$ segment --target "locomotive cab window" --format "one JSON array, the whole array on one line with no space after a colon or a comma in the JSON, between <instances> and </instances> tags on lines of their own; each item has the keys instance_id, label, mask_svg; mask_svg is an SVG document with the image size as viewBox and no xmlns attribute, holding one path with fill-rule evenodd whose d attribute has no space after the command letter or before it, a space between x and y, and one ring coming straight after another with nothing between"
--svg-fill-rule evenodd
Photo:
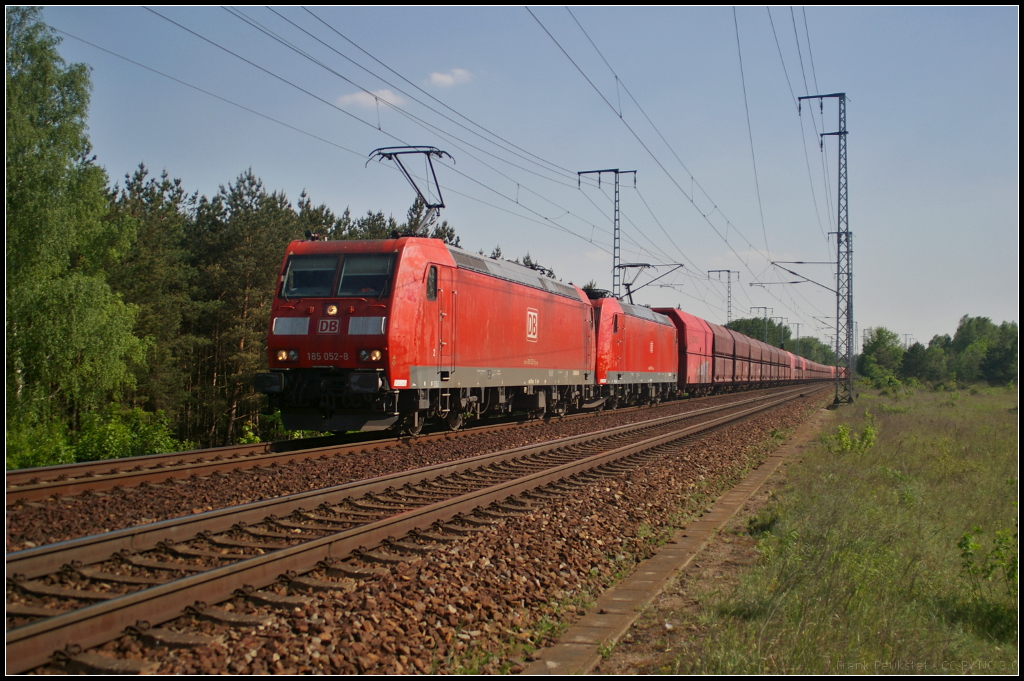
<instances>
[{"instance_id":1,"label":"locomotive cab window","mask_svg":"<svg viewBox=\"0 0 1024 681\"><path fill-rule=\"evenodd\" d=\"M437 299L437 269L435 266L431 266L428 271L426 288L427 300L434 301Z\"/></svg>"},{"instance_id":2,"label":"locomotive cab window","mask_svg":"<svg viewBox=\"0 0 1024 681\"><path fill-rule=\"evenodd\" d=\"M327 256L315 255L294 255L289 258L288 264L281 287L280 295L284 298L309 297L330 297L338 262L338 256L334 255Z\"/></svg>"},{"instance_id":3,"label":"locomotive cab window","mask_svg":"<svg viewBox=\"0 0 1024 681\"><path fill-rule=\"evenodd\" d=\"M389 294L394 258L394 254L349 254L343 259L341 279L338 288L337 295L343 297L374 297L383 298Z\"/></svg>"}]
</instances>

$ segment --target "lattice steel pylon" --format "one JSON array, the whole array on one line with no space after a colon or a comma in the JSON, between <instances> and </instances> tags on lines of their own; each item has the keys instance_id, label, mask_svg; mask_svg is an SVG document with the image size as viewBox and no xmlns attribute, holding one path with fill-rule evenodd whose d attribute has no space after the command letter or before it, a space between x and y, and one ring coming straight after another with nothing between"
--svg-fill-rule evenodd
<instances>
[{"instance_id":1,"label":"lattice steel pylon","mask_svg":"<svg viewBox=\"0 0 1024 681\"><path fill-rule=\"evenodd\" d=\"M709 276L713 273L727 273L727 325L731 323L732 319L732 314L731 275L733 273L737 274L737 281L739 281L740 272L728 270L712 270L707 272Z\"/></svg>"},{"instance_id":2,"label":"lattice steel pylon","mask_svg":"<svg viewBox=\"0 0 1024 681\"><path fill-rule=\"evenodd\" d=\"M613 237L612 293L615 298L619 299L621 286L620 241L619 202L619 175L632 173L634 177L634 188L636 184L636 170L622 171L618 169L605 169L601 170L583 171L578 172L578 186L580 186L582 174L597 174L599 187L603 173L611 173L615 176L614 185Z\"/></svg>"},{"instance_id":3,"label":"lattice steel pylon","mask_svg":"<svg viewBox=\"0 0 1024 681\"><path fill-rule=\"evenodd\" d=\"M854 398L853 387L853 356L854 338L853 303L852 234L849 228L847 183L847 159L846 96L844 92L825 95L804 96L797 99L818 99L821 106L823 98L836 98L838 102L838 132L822 133L821 136L838 136L838 143L837 240L837 275L836 352L837 372L834 404L852 403Z\"/></svg>"}]
</instances>

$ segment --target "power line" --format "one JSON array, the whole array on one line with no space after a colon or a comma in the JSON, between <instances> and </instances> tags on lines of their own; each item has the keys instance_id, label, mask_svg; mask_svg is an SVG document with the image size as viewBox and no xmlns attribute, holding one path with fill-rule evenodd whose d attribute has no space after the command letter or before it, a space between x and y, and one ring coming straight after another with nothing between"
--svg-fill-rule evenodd
<instances>
[{"instance_id":1,"label":"power line","mask_svg":"<svg viewBox=\"0 0 1024 681\"><path fill-rule=\"evenodd\" d=\"M522 148L474 121L451 107L403 76L353 41L330 24L307 8L301 8L322 23L329 29L381 66L451 112L504 143L545 164L564 173L568 179L572 177L572 171L553 162L545 159Z\"/></svg>"},{"instance_id":2,"label":"power line","mask_svg":"<svg viewBox=\"0 0 1024 681\"><path fill-rule=\"evenodd\" d=\"M295 131L357 156L361 159L365 159L365 154L353 150L301 129L194 85L88 41L55 27L55 31L106 53L164 77L202 93ZM557 229L588 242L604 251L609 252L604 245L582 236L533 211L537 215L541 217L544 221L521 215L446 186L445 190L479 202L528 221L534 222L543 226ZM507 197L481 183L476 183L508 199ZM454 171L458 174L468 177L463 173ZM524 206L525 210L531 210Z\"/></svg>"},{"instance_id":3,"label":"power line","mask_svg":"<svg viewBox=\"0 0 1024 681\"><path fill-rule=\"evenodd\" d=\"M370 96L378 103L383 102L386 106L431 132L463 144L503 162L547 180L562 184L568 187L572 186L567 182L559 182L502 158L430 123L358 84L250 17L238 10L231 8L223 8L228 12L261 32ZM478 134L437 111L386 80L371 72L274 10L269 10L285 21L334 52L401 93L473 134ZM474 159L512 181L509 177L473 155ZM461 151L472 157L471 153L460 147ZM378 123L377 129L382 130L382 126Z\"/></svg>"},{"instance_id":4,"label":"power line","mask_svg":"<svg viewBox=\"0 0 1024 681\"><path fill-rule=\"evenodd\" d=\"M371 127L393 139L403 142L402 140L383 128L383 126L375 125L334 105L330 102L314 94L290 81L287 79L272 72L237 54L219 45L213 41L200 35L194 31L186 28L180 24L153 10L149 10L162 18L189 32L205 41L210 43L244 62L277 79L293 87L323 103L327 104L333 108L358 121L369 127ZM540 218L540 220L533 220L537 223L566 233L577 237L582 240L600 247L598 243L594 241L592 237L588 239L585 235L581 235L555 222L555 220L559 220L562 218L556 217L549 217L544 215L539 212L524 206L518 199L514 199L505 192L497 190L476 178L470 178L476 181L479 185L497 194L502 198L510 202L516 203L524 209L532 213ZM310 136L331 145L342 149L363 158L363 155L350 149L335 144L330 141L307 132L283 122L260 113L258 111L237 105L244 109L274 122L276 122L302 134ZM518 187L522 187L527 191L548 202L555 206L559 206L560 209L565 210L555 202L545 198L543 195L538 193L529 187L524 186L521 182L517 182L507 175L499 171L488 164L484 163L482 160L476 159L481 163L511 181L516 183ZM645 239L655 246L656 250L661 250L647 236L642 229L641 229L634 223L630 219L630 224L632 224L637 233L641 235ZM590 221L586 220L572 211L566 211L566 215L570 215L574 218L579 220L596 228ZM514 212L501 209L512 215L517 215L523 219L531 220L532 219ZM234 105L236 105L229 100L225 100L217 95L203 91L205 94L209 94ZM583 192L585 198L593 205L593 200ZM643 248L636 242L631 239L629 240L639 248ZM423 120L422 124L436 129L436 126L431 126ZM493 206L495 204L489 204L485 201L481 201L474 198L482 203ZM651 210L652 216L656 219L650 206L647 205L648 210ZM659 223L659 227L665 232L664 226ZM465 177L470 177L464 173L458 173L456 174L461 174ZM672 245L678 249L678 245L674 243ZM739 257L739 254L733 250L733 253ZM550 178L543 178L553 181L557 181ZM159 72L156 72L160 75L167 75ZM720 210L715 206L713 210ZM728 223L728 219L726 217L727 225L732 223ZM709 302L705 300L705 305ZM385 102L386 106L390 103ZM525 169L526 172L532 172ZM180 82L184 84L184 80ZM625 86L623 83L623 87L625 90ZM683 192L684 196L687 193ZM692 197L690 202L693 202ZM671 242L671 237L668 238ZM196 89L202 91L202 90L198 88ZM504 161L506 159L499 159ZM655 156L651 154L653 158ZM668 177L671 177L670 173ZM711 227L714 227L713 223ZM631 93L630 96L632 98ZM649 148L648 151L650 153Z\"/></svg>"},{"instance_id":5,"label":"power line","mask_svg":"<svg viewBox=\"0 0 1024 681\"><path fill-rule=\"evenodd\" d=\"M709 200L713 206L712 210L706 214L697 206L694 198L695 194L693 188L688 196L682 188L642 141L625 121L621 113L621 106L619 112L615 112L630 131L658 164L670 179L683 194L697 209L707 221L707 216L712 214L716 211L720 213L726 222L726 230L730 225L739 235L752 249L756 248L745 236L736 225L732 224L703 187L695 178L693 174L679 156L673 147L664 136L660 130L633 95L626 85L614 70L579 21L568 7L566 7L568 12L582 32L614 76L616 81L617 88L620 86L627 94L650 125L660 139L690 178L691 184L696 186L701 192L705 198ZM578 70L582 71L561 46L545 28L544 30L566 55ZM717 228L711 223L712 228L717 232ZM539 19L534 15L535 20L540 24ZM602 97L608 104L608 99ZM727 239L724 239L728 244ZM733 251L735 255L739 256ZM544 28L543 24L540 25Z\"/></svg>"},{"instance_id":6,"label":"power line","mask_svg":"<svg viewBox=\"0 0 1024 681\"><path fill-rule=\"evenodd\" d=\"M778 39L770 9L770 7L766 7L773 34L784 72L786 80L791 96L793 100L794 106L798 108L798 102L790 81L783 56L781 51L781 47Z\"/></svg>"},{"instance_id":7,"label":"power line","mask_svg":"<svg viewBox=\"0 0 1024 681\"><path fill-rule=\"evenodd\" d=\"M813 55L811 48L809 33L806 14L806 8L802 6L802 11L805 27L805 33L812 70L813 79L815 86L815 90L818 91L818 84L816 78L816 73L814 68Z\"/></svg>"},{"instance_id":8,"label":"power line","mask_svg":"<svg viewBox=\"0 0 1024 681\"><path fill-rule=\"evenodd\" d=\"M275 40L288 47L297 53L313 62L357 88L370 95L376 97L374 94L328 66L282 38L281 38L268 29L241 13L234 10L227 10L233 15L249 24ZM458 170L451 166L444 165L454 172L509 201L515 203L524 209L536 215L554 228L565 232L594 244L594 242L556 223L551 219L513 199L500 191L489 186L477 179ZM397 112L409 118L420 125L437 133L445 137L451 138L468 145L485 153L489 153L461 139L443 131L420 118L409 113L389 102L383 100L385 104ZM562 210L567 214L570 214L577 218L583 220L578 216L576 216L573 212L568 210L540 194L517 182L507 175L468 152L464 149L459 148L465 153L478 162L492 170L510 181L515 182L518 186L522 186L532 193ZM378 130L396 139L393 135L384 131L382 127L377 126ZM532 172L519 166L515 166L528 172ZM568 183L559 183L563 185ZM260 69L265 71L265 69Z\"/></svg>"},{"instance_id":9,"label":"power line","mask_svg":"<svg viewBox=\"0 0 1024 681\"><path fill-rule=\"evenodd\" d=\"M562 184L568 188L572 185L568 182L561 182L512 162L455 135L440 128L409 112L394 103L378 97L372 92L348 79L275 33L239 11L231 9L230 11L276 40L356 87L365 93L378 99L397 112L443 136L453 139L493 158L546 180ZM509 153L550 172L550 169L516 152L505 148L434 108L377 74L371 71L272 8L267 8L281 19L344 59L430 111L460 128ZM555 164L539 159L549 165L559 168ZM418 86L412 85L418 89L422 92ZM411 82L403 77L406 82ZM389 68L394 73L398 73ZM445 107L453 111L450 107ZM324 22L330 28L334 29Z\"/></svg>"},{"instance_id":10,"label":"power line","mask_svg":"<svg viewBox=\"0 0 1024 681\"><path fill-rule=\"evenodd\" d=\"M403 144L409 143L384 131L371 123L362 119L292 82L266 69L202 35L163 15L149 7L142 6L147 10L172 24L246 63L280 81L304 93L359 122L371 128L378 130L390 138Z\"/></svg>"},{"instance_id":11,"label":"power line","mask_svg":"<svg viewBox=\"0 0 1024 681\"><path fill-rule=\"evenodd\" d=\"M808 90L808 86L802 56L802 51L800 46L798 33L795 20L795 14L791 5L790 10L792 23L794 31L794 35L797 47L799 61L806 92Z\"/></svg>"},{"instance_id":12,"label":"power line","mask_svg":"<svg viewBox=\"0 0 1024 681\"><path fill-rule=\"evenodd\" d=\"M807 152L806 139L803 126L802 117L799 117L800 132L810 187L812 195L812 199L815 209L815 214L818 225L824 239L828 244L828 237L821 222L820 210L817 204L813 178L809 163L809 156ZM799 110L799 102L793 90L783 56L781 50L781 46L774 26L774 22L770 11L770 7L766 7L770 23L787 84L795 107Z\"/></svg>"},{"instance_id":13,"label":"power line","mask_svg":"<svg viewBox=\"0 0 1024 681\"><path fill-rule=\"evenodd\" d=\"M484 150L429 123L421 118L410 113L393 103L383 100L385 104L398 113L405 116L422 127L450 140L454 140L460 143L464 144L525 171L537 175L543 179L555 182L564 186L572 186L567 183L557 181L534 172L496 156ZM250 19L240 12L232 11L232 14L252 25L260 30L267 35L284 44L294 51L368 94L376 97L373 93L355 83L349 79L332 69L322 62L310 56L296 46L281 38L265 27ZM549 199L519 182L456 144L452 142L459 149L464 153L502 177L531 193L582 222L587 222L580 216ZM514 202L510 197L495 189L481 182L477 179L446 165L454 172L470 180L508 200L513 202L543 219L550 222L555 227L585 240L585 238L553 222L552 219L542 215L538 212L527 207L516 199ZM296 25L285 17L280 17L320 42L339 55L348 59L348 57L346 57ZM384 82L398 90L407 96L411 96L385 80ZM427 108L437 113L437 111L428 106ZM462 128L468 130L465 126L462 126L456 122ZM372 75L377 76L371 72L366 71ZM277 12L273 12L280 16Z\"/></svg>"},{"instance_id":14,"label":"power line","mask_svg":"<svg viewBox=\"0 0 1024 681\"><path fill-rule=\"evenodd\" d=\"M81 38L55 27L55 31L111 55L197 91L258 116L283 126L324 143L365 159L365 154L348 148L309 132L296 127L226 98L182 80Z\"/></svg>"},{"instance_id":15,"label":"power line","mask_svg":"<svg viewBox=\"0 0 1024 681\"><path fill-rule=\"evenodd\" d=\"M752 161L755 181L755 185L763 234L765 241L766 252L770 261L771 257L764 220L763 209L760 192L752 136L752 129L750 121L749 110L745 85L745 77L743 71L742 53L740 47L740 40L738 30L738 21L735 7L733 7L734 21L734 25L736 37L742 86Z\"/></svg>"},{"instance_id":16,"label":"power line","mask_svg":"<svg viewBox=\"0 0 1024 681\"><path fill-rule=\"evenodd\" d=\"M377 126L354 115L282 77L264 68L211 40L155 11L150 8L145 8L151 12L182 29L241 60L267 74L324 103L358 121L370 127L375 129L389 137L404 144L408 143ZM592 239L588 239L554 222L549 218L521 204L516 203L526 210L533 213L545 221L539 224L545 224L555 229L565 232L590 243L597 245ZM447 166L455 172L506 199L512 201L510 197L470 176L449 166ZM356 87L362 88L340 74L335 74Z\"/></svg>"},{"instance_id":17,"label":"power line","mask_svg":"<svg viewBox=\"0 0 1024 681\"><path fill-rule=\"evenodd\" d=\"M732 224L712 199L713 209L705 214L696 204L693 197L686 192L674 177L629 124L615 109L604 95L600 91L533 12L527 7L526 9L552 41L581 74L626 127L641 146L675 186L697 209L705 221L722 240L730 250L747 269L752 276L756 276L750 267L749 262L737 253L727 239L708 217L716 211L720 213L726 221L727 228ZM736 229L737 233L748 245L755 252L764 257L739 229ZM707 198L711 198L701 189ZM623 88L629 92L623 83Z\"/></svg>"}]
</instances>

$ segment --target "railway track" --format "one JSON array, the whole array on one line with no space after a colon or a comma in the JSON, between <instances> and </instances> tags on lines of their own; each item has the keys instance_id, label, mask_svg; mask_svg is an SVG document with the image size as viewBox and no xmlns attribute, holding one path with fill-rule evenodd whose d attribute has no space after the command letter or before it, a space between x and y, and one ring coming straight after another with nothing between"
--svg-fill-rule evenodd
<instances>
[{"instance_id":1,"label":"railway track","mask_svg":"<svg viewBox=\"0 0 1024 681\"><path fill-rule=\"evenodd\" d=\"M40 501L48 498L73 496L87 492L103 492L118 488L160 483L170 480L186 480L194 475L205 476L347 454L390 447L403 442L424 442L455 437L466 437L521 427L536 421L518 420L487 424L454 432L442 431L423 434L414 437L383 437L361 434L330 436L231 446L119 459L10 471L6 473L6 504ZM564 417L568 420L592 418L595 413L584 413ZM615 411L621 414L639 410L645 407L631 407ZM722 396L697 400L721 400Z\"/></svg>"},{"instance_id":2,"label":"railway track","mask_svg":"<svg viewBox=\"0 0 1024 681\"><path fill-rule=\"evenodd\" d=\"M287 606L289 597L264 590L284 575L299 588L336 588L338 583L300 576L317 568L326 575L349 578L368 568L338 562L356 554L371 562L398 562L453 533L466 533L528 508L520 498L543 486L596 469L635 464L668 442L729 423L808 393L806 386L783 395L765 396L563 439L323 489L8 554L8 644L8 671L25 671L46 663L55 652L94 646L120 635L125 628L143 626L145 636L168 645L188 645L174 632L150 626L180 616L184 604L221 602L240 588L251 598ZM206 617L230 618L230 613L199 607ZM388 542L389 538L412 534L408 539ZM389 549L365 550L386 543Z\"/></svg>"}]
</instances>

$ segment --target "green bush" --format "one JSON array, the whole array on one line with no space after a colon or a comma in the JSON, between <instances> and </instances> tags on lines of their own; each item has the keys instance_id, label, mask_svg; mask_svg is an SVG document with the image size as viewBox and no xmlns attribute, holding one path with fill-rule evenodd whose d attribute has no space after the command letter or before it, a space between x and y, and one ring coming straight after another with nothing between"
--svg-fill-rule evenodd
<instances>
[{"instance_id":1,"label":"green bush","mask_svg":"<svg viewBox=\"0 0 1024 681\"><path fill-rule=\"evenodd\" d=\"M57 419L41 419L31 415L12 418L8 421L6 433L6 470L66 464L75 462L74 450L69 442L66 425Z\"/></svg>"},{"instance_id":2,"label":"green bush","mask_svg":"<svg viewBox=\"0 0 1024 681\"><path fill-rule=\"evenodd\" d=\"M74 445L74 458L77 462L121 458L192 449L196 446L192 443L172 438L168 417L161 411L150 413L138 408L127 409L119 407L112 407L104 411L87 415L84 419Z\"/></svg>"}]
</instances>

